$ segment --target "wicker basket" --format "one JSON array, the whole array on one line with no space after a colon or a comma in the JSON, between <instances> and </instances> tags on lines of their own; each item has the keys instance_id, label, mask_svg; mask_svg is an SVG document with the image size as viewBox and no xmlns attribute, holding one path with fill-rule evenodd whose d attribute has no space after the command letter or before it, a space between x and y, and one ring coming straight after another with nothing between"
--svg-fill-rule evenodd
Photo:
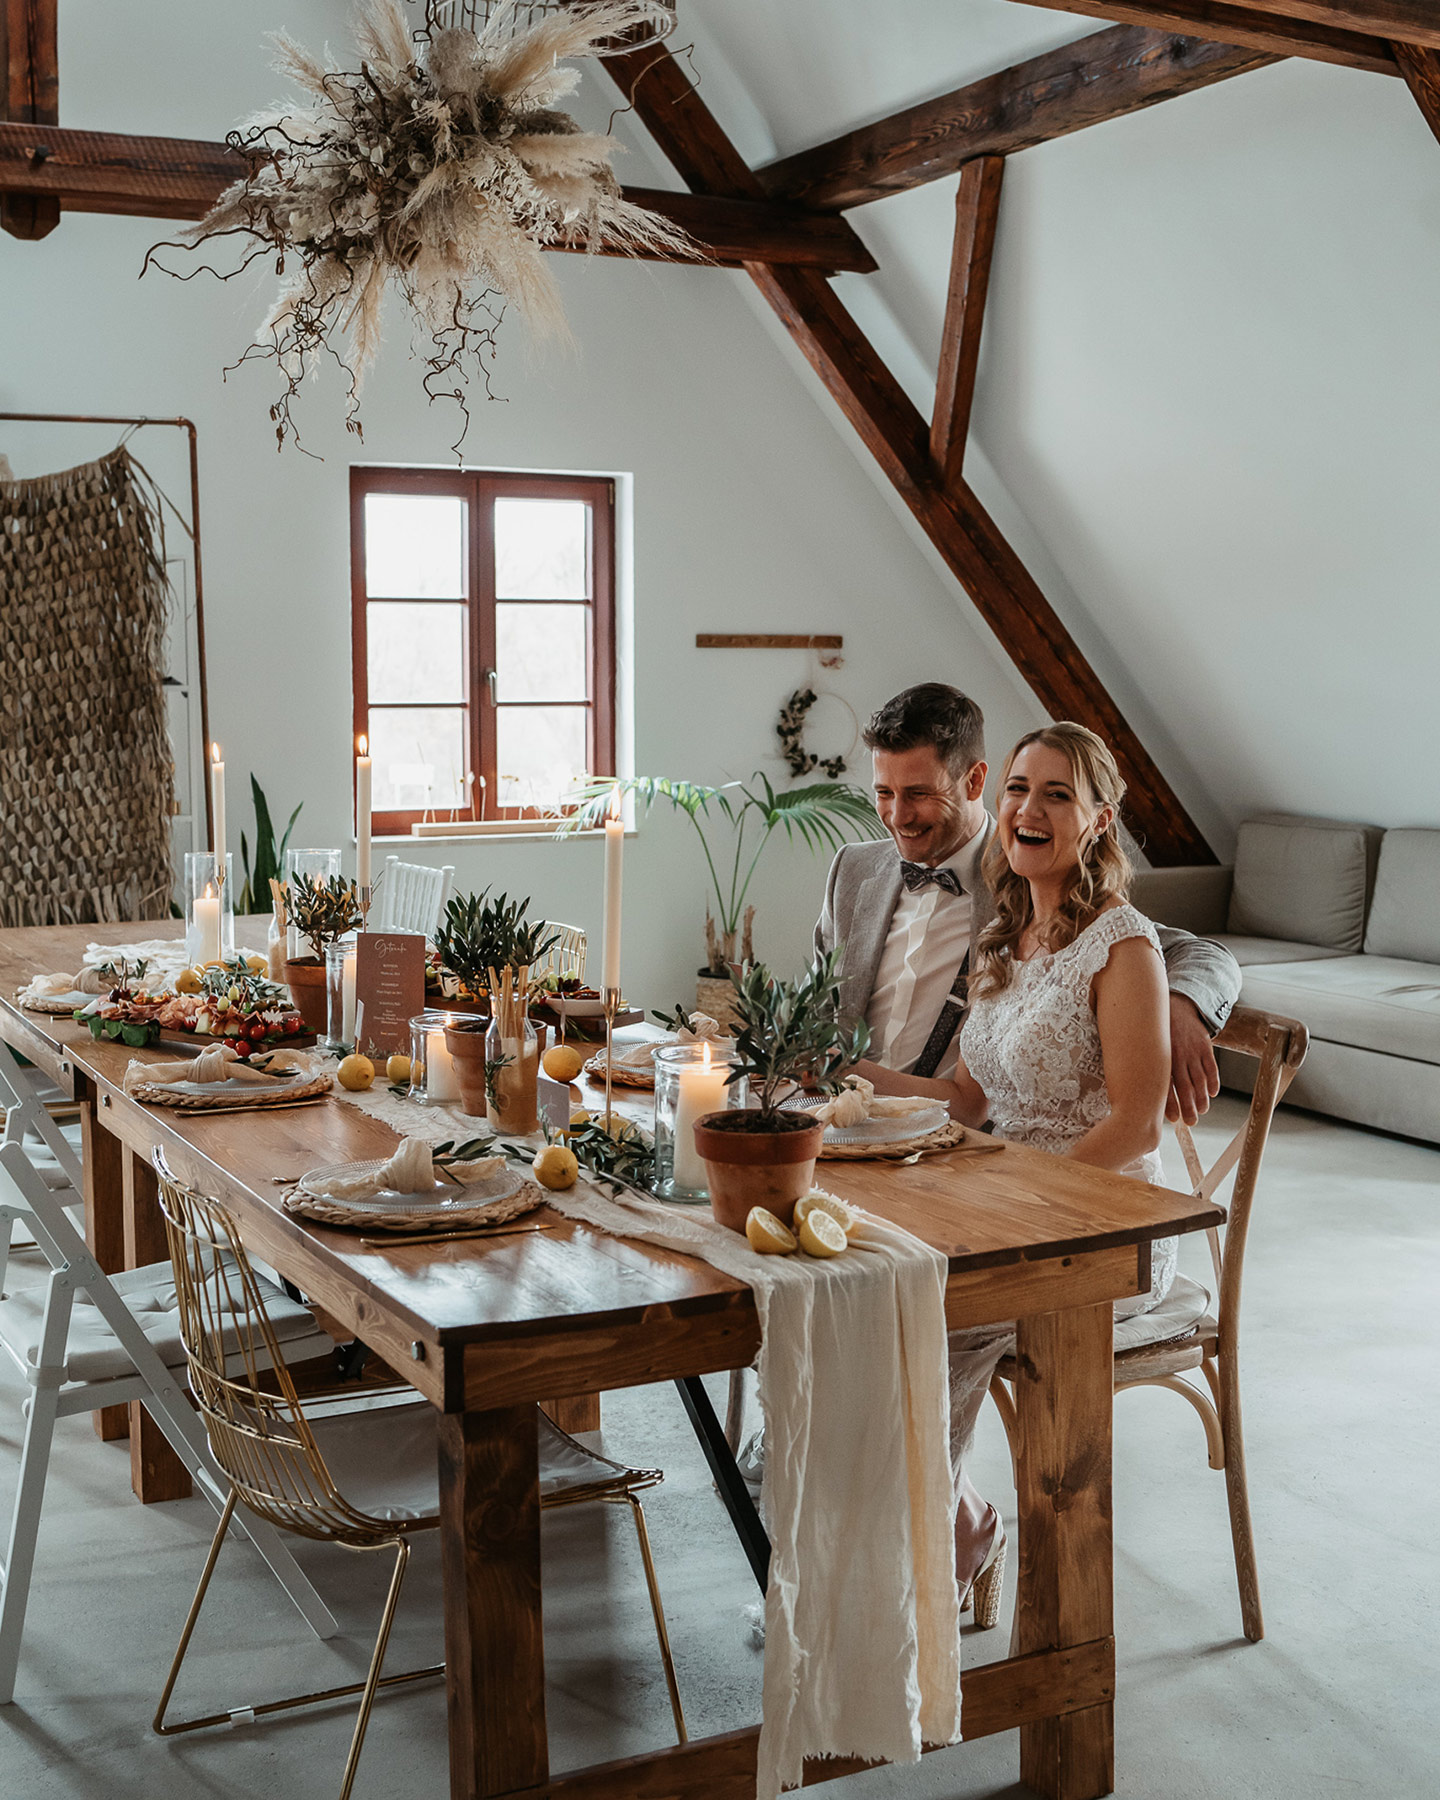
<instances>
[{"instance_id":1,"label":"wicker basket","mask_svg":"<svg viewBox=\"0 0 1440 1800\"><path fill-rule=\"evenodd\" d=\"M725 1033L730 1034L738 1022L734 1007L735 989L729 978L717 978L704 973L697 978L696 997L696 1010L715 1019Z\"/></svg>"}]
</instances>

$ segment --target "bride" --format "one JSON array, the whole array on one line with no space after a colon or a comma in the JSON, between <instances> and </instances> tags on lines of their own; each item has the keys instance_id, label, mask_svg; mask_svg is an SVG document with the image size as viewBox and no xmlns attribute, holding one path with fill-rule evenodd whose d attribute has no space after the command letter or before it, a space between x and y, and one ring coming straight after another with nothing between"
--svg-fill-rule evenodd
<instances>
[{"instance_id":1,"label":"bride","mask_svg":"<svg viewBox=\"0 0 1440 1800\"><path fill-rule=\"evenodd\" d=\"M1167 987L1160 945L1153 924L1125 900L1132 871L1116 830L1124 785L1110 751L1094 733L1065 721L1027 734L1014 748L1001 774L996 833L984 869L996 901L996 915L978 938L954 1082L905 1076L866 1062L857 1069L883 1093L922 1093L946 1099L954 1117L974 1127L990 1122L997 1136L1153 1182L1164 1180L1158 1150L1170 1077ZM951 1434L957 1492L956 1549L961 1595L969 1592L978 1625L994 1625L998 1616L1006 1544L998 1513L979 1496L962 1470L994 1368L1014 1343L1008 1329L985 1327L950 1334ZM1150 1310L1163 1300L1175 1275L1176 1239L1155 1242L1149 1293L1117 1304L1117 1317Z\"/></svg>"}]
</instances>

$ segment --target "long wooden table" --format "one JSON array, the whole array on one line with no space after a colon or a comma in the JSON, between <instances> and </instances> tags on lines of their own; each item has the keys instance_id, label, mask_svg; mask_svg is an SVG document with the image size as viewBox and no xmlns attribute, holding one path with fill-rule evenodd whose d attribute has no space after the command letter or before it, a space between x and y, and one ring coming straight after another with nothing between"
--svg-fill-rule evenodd
<instances>
[{"instance_id":1,"label":"long wooden table","mask_svg":"<svg viewBox=\"0 0 1440 1800\"><path fill-rule=\"evenodd\" d=\"M322 1162L387 1155L396 1140L387 1128L343 1102L261 1115L189 1116L135 1103L120 1088L132 1050L94 1043L81 1026L22 1011L0 999L0 1033L83 1106L87 1215L97 1256L111 1269L164 1256L149 1157L158 1145L179 1177L231 1205L251 1247L407 1378L440 1411L440 1479L452 1800L510 1795L516 1800L751 1800L758 1727L551 1777L545 1722L536 1403L747 1366L759 1348L752 1291L703 1263L549 1216L545 1231L430 1247L378 1248L281 1212L278 1183ZM1112 1302L1149 1286L1151 1238L1206 1228L1224 1217L1212 1204L1008 1145L994 1154L937 1156L913 1165L837 1161L824 1165L825 1185L912 1231L948 1256L947 1316L952 1327L1016 1319L1020 1432L1017 1656L965 1672L963 1723L967 1739L1019 1727L1021 1779L1053 1800L1091 1800L1112 1790L1114 1666L1111 1523ZM137 941L163 926L0 930L0 995L9 996L34 972L75 969L87 940ZM132 1434L132 1466L143 1497L169 1490L164 1440L141 1418ZM827 1760L807 1770L807 1782L853 1772L855 1764Z\"/></svg>"}]
</instances>

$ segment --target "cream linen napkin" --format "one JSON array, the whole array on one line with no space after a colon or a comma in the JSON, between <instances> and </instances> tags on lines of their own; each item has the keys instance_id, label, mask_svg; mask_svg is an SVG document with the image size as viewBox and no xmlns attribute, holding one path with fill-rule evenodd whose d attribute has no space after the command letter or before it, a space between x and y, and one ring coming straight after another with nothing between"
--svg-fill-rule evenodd
<instances>
[{"instance_id":1,"label":"cream linen napkin","mask_svg":"<svg viewBox=\"0 0 1440 1800\"><path fill-rule=\"evenodd\" d=\"M38 1000L52 999L62 994L88 991L78 988L77 977L67 974L36 974L17 994L17 1002L23 1006Z\"/></svg>"},{"instance_id":2,"label":"cream linen napkin","mask_svg":"<svg viewBox=\"0 0 1440 1800\"><path fill-rule=\"evenodd\" d=\"M845 1077L841 1092L814 1112L814 1118L828 1127L850 1129L876 1118L895 1118L932 1109L938 1103L935 1099L923 1096L876 1096L873 1083L864 1078L852 1075Z\"/></svg>"},{"instance_id":3,"label":"cream linen napkin","mask_svg":"<svg viewBox=\"0 0 1440 1800\"><path fill-rule=\"evenodd\" d=\"M272 1084L278 1073L294 1071L306 1077L316 1073L316 1065L300 1051L275 1050L263 1058L263 1067L256 1067L239 1058L228 1046L216 1045L202 1051L197 1058L146 1063L131 1060L123 1079L122 1088L129 1096L145 1085L170 1085L187 1082L204 1084L234 1079L257 1085Z\"/></svg>"},{"instance_id":4,"label":"cream linen napkin","mask_svg":"<svg viewBox=\"0 0 1440 1800\"><path fill-rule=\"evenodd\" d=\"M717 1047L729 1045L732 1041L714 1018L698 1011L690 1015L690 1026L675 1032L668 1032L659 1038L629 1047L614 1056L615 1066L641 1070L649 1068L659 1050L678 1044L692 1044L708 1042Z\"/></svg>"},{"instance_id":5,"label":"cream linen napkin","mask_svg":"<svg viewBox=\"0 0 1440 1800\"><path fill-rule=\"evenodd\" d=\"M752 1286L763 1332L757 1370L767 1438L765 1506L773 1547L767 1596L762 1723L756 1800L776 1800L783 1787L800 1785L806 1756L844 1756L914 1764L924 1744L958 1742L961 1732L959 1598L955 1579L944 1298L946 1260L914 1236L865 1214L847 1252L827 1261L755 1254L743 1238L708 1217L638 1198L611 1200L583 1183L546 1199L558 1212L603 1230L695 1255Z\"/></svg>"},{"instance_id":6,"label":"cream linen napkin","mask_svg":"<svg viewBox=\"0 0 1440 1800\"><path fill-rule=\"evenodd\" d=\"M407 1137L388 1161L372 1172L338 1175L305 1182L306 1191L317 1196L345 1201L368 1199L387 1189L405 1195L438 1191L432 1146L423 1140ZM447 1166L444 1173L463 1185L482 1180L504 1165L504 1157L492 1156Z\"/></svg>"}]
</instances>

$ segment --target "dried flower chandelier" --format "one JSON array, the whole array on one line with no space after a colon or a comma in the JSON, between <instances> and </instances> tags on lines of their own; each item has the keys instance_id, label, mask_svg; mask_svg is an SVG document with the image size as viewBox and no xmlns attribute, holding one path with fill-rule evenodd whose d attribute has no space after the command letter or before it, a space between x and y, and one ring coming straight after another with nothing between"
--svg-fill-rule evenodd
<instances>
[{"instance_id":1,"label":"dried flower chandelier","mask_svg":"<svg viewBox=\"0 0 1440 1800\"><path fill-rule=\"evenodd\" d=\"M227 279L274 252L282 287L255 341L239 360L274 359L284 388L271 410L279 444L297 435L291 410L302 381L323 351L334 357L348 376L347 427L359 434L358 392L379 345L382 299L393 283L424 334L425 392L460 404L473 374L486 383L504 307L514 306L536 340L570 340L560 293L542 252L550 245L703 255L680 228L624 199L610 164L619 142L607 134L584 132L558 104L575 91L581 75L561 59L606 53L670 30L674 8L657 0L602 0L576 6L431 4L425 30L411 38L399 0L364 0L357 26L358 70L328 69L282 33L276 37L277 67L305 91L304 101L260 112L227 139L252 165L185 238L193 246L236 235L255 242Z\"/></svg>"}]
</instances>

